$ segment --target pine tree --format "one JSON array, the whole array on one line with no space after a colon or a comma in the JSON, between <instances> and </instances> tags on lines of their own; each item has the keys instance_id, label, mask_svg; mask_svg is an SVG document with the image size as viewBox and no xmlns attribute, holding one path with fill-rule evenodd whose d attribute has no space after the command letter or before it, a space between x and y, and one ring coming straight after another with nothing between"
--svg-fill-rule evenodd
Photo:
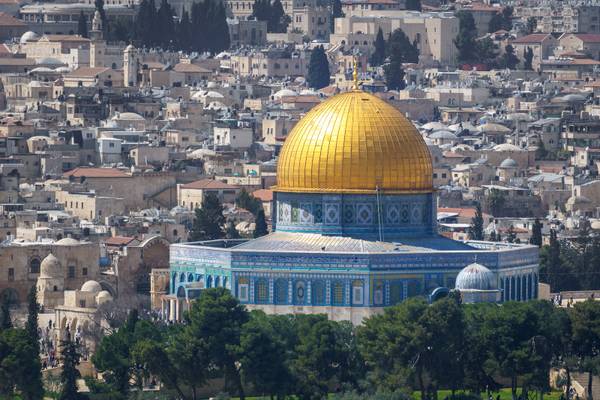
<instances>
[{"instance_id":1,"label":"pine tree","mask_svg":"<svg viewBox=\"0 0 600 400\"><path fill-rule=\"evenodd\" d=\"M515 69L519 62L519 60L515 54L514 47L509 44L505 46L505 52L503 56L503 60L502 63L505 68L511 69Z\"/></svg>"},{"instance_id":2,"label":"pine tree","mask_svg":"<svg viewBox=\"0 0 600 400\"><path fill-rule=\"evenodd\" d=\"M323 46L318 46L313 49L310 58L307 77L307 81L310 87L316 89L320 89L329 85L330 81L329 63L326 55Z\"/></svg>"},{"instance_id":3,"label":"pine tree","mask_svg":"<svg viewBox=\"0 0 600 400\"><path fill-rule=\"evenodd\" d=\"M83 12L84 11L81 11L79 16L78 23L78 34L84 38L88 38L89 37L88 32L88 25L87 18Z\"/></svg>"},{"instance_id":4,"label":"pine tree","mask_svg":"<svg viewBox=\"0 0 600 400\"><path fill-rule=\"evenodd\" d=\"M532 233L529 243L541 247L542 243L542 225L539 219L537 218L536 218L532 227Z\"/></svg>"},{"instance_id":5,"label":"pine tree","mask_svg":"<svg viewBox=\"0 0 600 400\"><path fill-rule=\"evenodd\" d=\"M9 329L13 327L12 320L10 312L10 298L8 294L4 294L0 300L1 301L0 306L0 331L2 330Z\"/></svg>"},{"instance_id":6,"label":"pine tree","mask_svg":"<svg viewBox=\"0 0 600 400\"><path fill-rule=\"evenodd\" d=\"M254 237L257 238L265 235L268 233L268 229L265 217L264 209L260 209L257 214L256 218L255 219L255 224Z\"/></svg>"},{"instance_id":7,"label":"pine tree","mask_svg":"<svg viewBox=\"0 0 600 400\"><path fill-rule=\"evenodd\" d=\"M210 193L205 196L205 197L202 203L202 208L195 210L195 217L190 235L190 241L211 240L218 239L224 237L223 227L225 220L223 213L223 208L218 198L214 194Z\"/></svg>"},{"instance_id":8,"label":"pine tree","mask_svg":"<svg viewBox=\"0 0 600 400\"><path fill-rule=\"evenodd\" d=\"M454 40L454 43L458 50L458 61L462 63L469 63L477 60L477 47L476 40L477 30L473 16L470 12L464 11L460 11L456 14L459 19L459 32L457 36Z\"/></svg>"},{"instance_id":9,"label":"pine tree","mask_svg":"<svg viewBox=\"0 0 600 400\"><path fill-rule=\"evenodd\" d=\"M382 29L379 28L374 44L375 49L371 56L370 61L371 66L378 66L382 65L385 60L386 54L386 44L383 35Z\"/></svg>"},{"instance_id":10,"label":"pine tree","mask_svg":"<svg viewBox=\"0 0 600 400\"><path fill-rule=\"evenodd\" d=\"M478 203L476 207L476 212L474 216L471 221L471 225L469 229L469 235L470 239L475 240L484 240L484 233L483 231L484 227L484 223L481 205Z\"/></svg>"},{"instance_id":11,"label":"pine tree","mask_svg":"<svg viewBox=\"0 0 600 400\"><path fill-rule=\"evenodd\" d=\"M419 63L419 50L415 43L411 43L407 35L399 28L391 33L386 44L386 55L389 57L397 56L400 61L407 63Z\"/></svg>"},{"instance_id":12,"label":"pine tree","mask_svg":"<svg viewBox=\"0 0 600 400\"><path fill-rule=\"evenodd\" d=\"M70 332L68 328L61 343L62 349L62 362L63 366L61 377L62 388L59 396L59 400L75 400L83 398L85 397L78 393L76 382L80 375L77 366L79 363L79 355L76 343L72 341Z\"/></svg>"},{"instance_id":13,"label":"pine tree","mask_svg":"<svg viewBox=\"0 0 600 400\"><path fill-rule=\"evenodd\" d=\"M39 305L37 301L37 286L33 284L28 294L28 315L26 325L26 330L33 346L39 351L39 326L38 321Z\"/></svg>"},{"instance_id":14,"label":"pine tree","mask_svg":"<svg viewBox=\"0 0 600 400\"><path fill-rule=\"evenodd\" d=\"M533 66L532 64L534 55L533 50L529 47L527 47L524 52L524 69L527 70L533 70Z\"/></svg>"}]
</instances>

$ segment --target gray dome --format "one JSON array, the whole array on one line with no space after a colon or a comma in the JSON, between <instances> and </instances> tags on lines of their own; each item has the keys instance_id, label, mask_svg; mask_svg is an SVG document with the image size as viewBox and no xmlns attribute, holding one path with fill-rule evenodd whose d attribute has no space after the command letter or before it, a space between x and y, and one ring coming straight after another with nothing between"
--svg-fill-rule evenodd
<instances>
[{"instance_id":1,"label":"gray dome","mask_svg":"<svg viewBox=\"0 0 600 400\"><path fill-rule=\"evenodd\" d=\"M474 263L467 266L460 271L456 279L455 288L459 290L496 290L496 277L494 273L481 264Z\"/></svg>"},{"instance_id":2,"label":"gray dome","mask_svg":"<svg viewBox=\"0 0 600 400\"><path fill-rule=\"evenodd\" d=\"M500 168L517 168L518 166L517 162L514 160L510 158L506 158L500 165Z\"/></svg>"}]
</instances>

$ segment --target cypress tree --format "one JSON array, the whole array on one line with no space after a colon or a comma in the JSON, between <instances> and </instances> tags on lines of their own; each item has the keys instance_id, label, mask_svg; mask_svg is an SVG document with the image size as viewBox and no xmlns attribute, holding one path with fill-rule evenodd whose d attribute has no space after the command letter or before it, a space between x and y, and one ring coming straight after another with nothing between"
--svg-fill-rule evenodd
<instances>
[{"instance_id":1,"label":"cypress tree","mask_svg":"<svg viewBox=\"0 0 600 400\"><path fill-rule=\"evenodd\" d=\"M318 46L313 49L310 58L307 77L307 81L310 87L316 89L320 89L329 85L330 81L329 63L326 55L323 46Z\"/></svg>"},{"instance_id":2,"label":"cypress tree","mask_svg":"<svg viewBox=\"0 0 600 400\"><path fill-rule=\"evenodd\" d=\"M469 235L470 239L475 240L484 240L484 233L483 231L484 227L484 223L481 205L478 203L476 207L476 212L474 216L471 221L471 225L469 229Z\"/></svg>"},{"instance_id":3,"label":"cypress tree","mask_svg":"<svg viewBox=\"0 0 600 400\"><path fill-rule=\"evenodd\" d=\"M32 345L34 345L37 351L39 352L39 328L38 319L39 309L39 305L37 301L37 286L33 284L28 294L28 315L26 325L26 330L31 341Z\"/></svg>"},{"instance_id":4,"label":"cypress tree","mask_svg":"<svg viewBox=\"0 0 600 400\"><path fill-rule=\"evenodd\" d=\"M397 56L402 62L411 63L418 63L419 51L415 43L411 43L407 35L399 28L391 33L386 44L386 54L388 57Z\"/></svg>"},{"instance_id":5,"label":"cypress tree","mask_svg":"<svg viewBox=\"0 0 600 400\"><path fill-rule=\"evenodd\" d=\"M386 44L383 35L382 29L379 28L374 44L375 49L370 59L370 64L373 66L380 66L385 60L386 54Z\"/></svg>"},{"instance_id":6,"label":"cypress tree","mask_svg":"<svg viewBox=\"0 0 600 400\"><path fill-rule=\"evenodd\" d=\"M542 225L539 219L537 218L536 218L532 227L532 234L530 240L530 244L536 245L541 248L542 242Z\"/></svg>"},{"instance_id":7,"label":"cypress tree","mask_svg":"<svg viewBox=\"0 0 600 400\"><path fill-rule=\"evenodd\" d=\"M534 54L533 55L533 50L529 47L528 46L524 52L524 69L527 70L533 70L533 65L532 65Z\"/></svg>"},{"instance_id":8,"label":"cypress tree","mask_svg":"<svg viewBox=\"0 0 600 400\"><path fill-rule=\"evenodd\" d=\"M155 29L158 29L160 32L158 39L159 43L158 44L164 49L172 48L175 42L175 26L173 18L174 14L173 10L169 3L165 0L161 0L161 4L158 11L156 15L157 23Z\"/></svg>"},{"instance_id":9,"label":"cypress tree","mask_svg":"<svg viewBox=\"0 0 600 400\"><path fill-rule=\"evenodd\" d=\"M400 55L395 54L390 57L390 62L384 66L384 70L386 83L388 90L400 90L404 89L406 85L404 79L405 73L402 66L402 60Z\"/></svg>"},{"instance_id":10,"label":"cypress tree","mask_svg":"<svg viewBox=\"0 0 600 400\"><path fill-rule=\"evenodd\" d=\"M236 239L240 238L240 235L238 231L235 226L234 222L232 221L231 221L227 224L226 233L226 238L229 239Z\"/></svg>"},{"instance_id":11,"label":"cypress tree","mask_svg":"<svg viewBox=\"0 0 600 400\"><path fill-rule=\"evenodd\" d=\"M87 18L83 12L84 11L81 11L79 16L78 23L78 34L84 38L88 38L88 27Z\"/></svg>"},{"instance_id":12,"label":"cypress tree","mask_svg":"<svg viewBox=\"0 0 600 400\"><path fill-rule=\"evenodd\" d=\"M289 17L285 12L281 0L274 0L272 4L270 4L270 9L268 27L268 32L281 33L286 33L289 22Z\"/></svg>"},{"instance_id":13,"label":"cypress tree","mask_svg":"<svg viewBox=\"0 0 600 400\"><path fill-rule=\"evenodd\" d=\"M264 209L260 209L257 214L255 221L255 226L254 237L257 238L265 235L268 233L268 229L265 217Z\"/></svg>"},{"instance_id":14,"label":"cypress tree","mask_svg":"<svg viewBox=\"0 0 600 400\"><path fill-rule=\"evenodd\" d=\"M176 36L178 48L184 51L190 51L192 46L192 34L190 17L188 11L184 9L176 30L177 32Z\"/></svg>"},{"instance_id":15,"label":"cypress tree","mask_svg":"<svg viewBox=\"0 0 600 400\"><path fill-rule=\"evenodd\" d=\"M80 375L77 366L79 363L79 356L76 343L72 341L70 332L68 329L61 343L62 349L62 357L63 369L61 375L62 388L59 396L59 400L75 400L84 398L84 396L78 393L76 382Z\"/></svg>"},{"instance_id":16,"label":"cypress tree","mask_svg":"<svg viewBox=\"0 0 600 400\"><path fill-rule=\"evenodd\" d=\"M226 18L226 11L224 2L217 0L211 0L212 8L213 11L210 16L212 24L213 22L212 29L207 33L214 34L218 40L209 41L214 45L209 49L213 55L214 54L226 50L230 47L230 41L229 30Z\"/></svg>"}]
</instances>

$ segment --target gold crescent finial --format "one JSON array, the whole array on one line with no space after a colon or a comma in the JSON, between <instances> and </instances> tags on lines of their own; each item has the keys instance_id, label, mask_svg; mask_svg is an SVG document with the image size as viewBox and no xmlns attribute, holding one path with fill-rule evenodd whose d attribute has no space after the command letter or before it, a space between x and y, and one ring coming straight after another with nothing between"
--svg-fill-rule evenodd
<instances>
[{"instance_id":1,"label":"gold crescent finial","mask_svg":"<svg viewBox=\"0 0 600 400\"><path fill-rule=\"evenodd\" d=\"M359 89L358 70L358 66L357 57L355 56L353 56L353 75L352 73L353 81L353 88L354 90L358 90Z\"/></svg>"}]
</instances>

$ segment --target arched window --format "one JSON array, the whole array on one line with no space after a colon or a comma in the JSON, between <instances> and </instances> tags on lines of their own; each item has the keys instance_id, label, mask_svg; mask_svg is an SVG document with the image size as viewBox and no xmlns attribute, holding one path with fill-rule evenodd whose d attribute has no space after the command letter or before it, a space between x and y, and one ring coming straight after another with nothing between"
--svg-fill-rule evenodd
<instances>
[{"instance_id":1,"label":"arched window","mask_svg":"<svg viewBox=\"0 0 600 400\"><path fill-rule=\"evenodd\" d=\"M343 282L339 281L334 281L331 287L331 292L332 304L337 306L344 305L344 286Z\"/></svg>"},{"instance_id":2,"label":"arched window","mask_svg":"<svg viewBox=\"0 0 600 400\"><path fill-rule=\"evenodd\" d=\"M527 300L527 285L526 276L524 275L522 276L521 277L521 300Z\"/></svg>"},{"instance_id":3,"label":"arched window","mask_svg":"<svg viewBox=\"0 0 600 400\"><path fill-rule=\"evenodd\" d=\"M399 280L394 280L389 282L389 303L390 305L394 305L399 303L402 302L403 296L403 282Z\"/></svg>"},{"instance_id":4,"label":"arched window","mask_svg":"<svg viewBox=\"0 0 600 400\"><path fill-rule=\"evenodd\" d=\"M189 273L187 279L188 282L192 282L194 281L194 277L192 273Z\"/></svg>"},{"instance_id":5,"label":"arched window","mask_svg":"<svg viewBox=\"0 0 600 400\"><path fill-rule=\"evenodd\" d=\"M352 293L351 291L352 299L352 304L357 305L362 305L364 301L363 290L363 281L361 280L356 280L352 282Z\"/></svg>"},{"instance_id":6,"label":"arched window","mask_svg":"<svg viewBox=\"0 0 600 400\"><path fill-rule=\"evenodd\" d=\"M30 262L30 273L36 274L40 273L40 260L37 258L33 258Z\"/></svg>"},{"instance_id":7,"label":"arched window","mask_svg":"<svg viewBox=\"0 0 600 400\"><path fill-rule=\"evenodd\" d=\"M179 278L179 282L182 283L186 281L186 277L185 273L181 273Z\"/></svg>"},{"instance_id":8,"label":"arched window","mask_svg":"<svg viewBox=\"0 0 600 400\"><path fill-rule=\"evenodd\" d=\"M384 301L384 286L383 281L379 280L380 281L375 281L374 285L373 298L373 304L377 306L379 306L383 305Z\"/></svg>"},{"instance_id":9,"label":"arched window","mask_svg":"<svg viewBox=\"0 0 600 400\"><path fill-rule=\"evenodd\" d=\"M238 281L237 295L239 300L242 302L247 302L249 299L249 282L247 278L240 278Z\"/></svg>"},{"instance_id":10,"label":"arched window","mask_svg":"<svg viewBox=\"0 0 600 400\"><path fill-rule=\"evenodd\" d=\"M510 279L510 300L516 300L516 285L515 278L513 275Z\"/></svg>"},{"instance_id":11,"label":"arched window","mask_svg":"<svg viewBox=\"0 0 600 400\"><path fill-rule=\"evenodd\" d=\"M315 305L325 305L326 300L325 291L325 285L323 281L313 281L311 290L312 294L312 304Z\"/></svg>"},{"instance_id":12,"label":"arched window","mask_svg":"<svg viewBox=\"0 0 600 400\"><path fill-rule=\"evenodd\" d=\"M306 286L304 281L297 281L294 286L294 291L293 296L294 300L294 304L298 305L302 305L306 303Z\"/></svg>"},{"instance_id":13,"label":"arched window","mask_svg":"<svg viewBox=\"0 0 600 400\"><path fill-rule=\"evenodd\" d=\"M214 287L219 287L220 285L220 277L218 276L216 276L214 280Z\"/></svg>"},{"instance_id":14,"label":"arched window","mask_svg":"<svg viewBox=\"0 0 600 400\"><path fill-rule=\"evenodd\" d=\"M208 288L212 288L213 286L213 280L212 276L208 276L207 279L206 287Z\"/></svg>"},{"instance_id":15,"label":"arched window","mask_svg":"<svg viewBox=\"0 0 600 400\"><path fill-rule=\"evenodd\" d=\"M255 302L258 303L263 304L268 302L269 298L269 296L268 283L266 279L260 279L256 281L255 294Z\"/></svg>"},{"instance_id":16,"label":"arched window","mask_svg":"<svg viewBox=\"0 0 600 400\"><path fill-rule=\"evenodd\" d=\"M412 297L421 294L421 282L419 281L413 280L408 283L408 294L407 292L408 297Z\"/></svg>"},{"instance_id":17,"label":"arched window","mask_svg":"<svg viewBox=\"0 0 600 400\"><path fill-rule=\"evenodd\" d=\"M277 279L275 282L275 292L274 290L275 298L275 304L287 304L288 287L288 283L286 279Z\"/></svg>"}]
</instances>

